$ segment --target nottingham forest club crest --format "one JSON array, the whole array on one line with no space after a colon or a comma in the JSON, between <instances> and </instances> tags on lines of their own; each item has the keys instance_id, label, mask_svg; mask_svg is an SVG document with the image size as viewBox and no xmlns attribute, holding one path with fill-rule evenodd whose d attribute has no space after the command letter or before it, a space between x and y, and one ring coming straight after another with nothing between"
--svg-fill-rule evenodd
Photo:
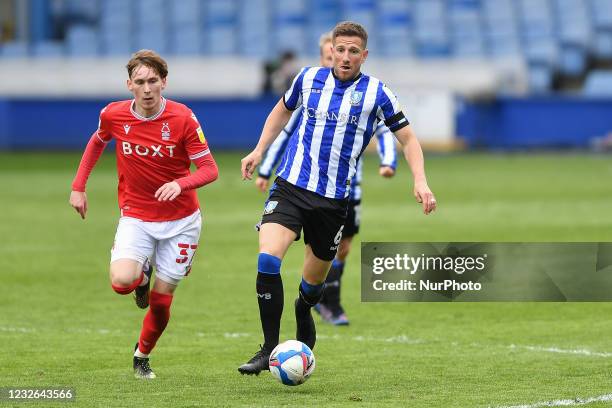
<instances>
[{"instance_id":1,"label":"nottingham forest club crest","mask_svg":"<svg viewBox=\"0 0 612 408\"><path fill-rule=\"evenodd\" d=\"M363 96L363 92L361 91L359 91L353 90L350 97L350 104L354 106L359 105L359 104L361 101Z\"/></svg>"},{"instance_id":2,"label":"nottingham forest club crest","mask_svg":"<svg viewBox=\"0 0 612 408\"><path fill-rule=\"evenodd\" d=\"M168 123L164 122L165 123L162 123L161 134L161 138L165 141L170 140L171 136L170 133L170 129Z\"/></svg>"}]
</instances>

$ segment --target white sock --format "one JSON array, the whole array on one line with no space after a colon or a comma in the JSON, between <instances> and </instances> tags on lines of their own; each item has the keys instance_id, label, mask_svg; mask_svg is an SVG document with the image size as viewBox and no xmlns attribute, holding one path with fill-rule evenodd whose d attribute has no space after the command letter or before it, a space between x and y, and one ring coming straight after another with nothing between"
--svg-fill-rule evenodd
<instances>
[{"instance_id":1,"label":"white sock","mask_svg":"<svg viewBox=\"0 0 612 408\"><path fill-rule=\"evenodd\" d=\"M145 274L143 273L149 271L150 267L151 267L149 262L150 261L146 260L142 267L143 275L143 279L139 286L143 286L147 285L149 281L149 277Z\"/></svg>"},{"instance_id":2,"label":"white sock","mask_svg":"<svg viewBox=\"0 0 612 408\"><path fill-rule=\"evenodd\" d=\"M140 358L148 358L149 356L149 354L145 354L140 351L139 348L137 348L134 353L134 356Z\"/></svg>"},{"instance_id":3,"label":"white sock","mask_svg":"<svg viewBox=\"0 0 612 408\"><path fill-rule=\"evenodd\" d=\"M139 286L145 286L149 281L149 277L145 274L143 272L143 277L142 281Z\"/></svg>"}]
</instances>

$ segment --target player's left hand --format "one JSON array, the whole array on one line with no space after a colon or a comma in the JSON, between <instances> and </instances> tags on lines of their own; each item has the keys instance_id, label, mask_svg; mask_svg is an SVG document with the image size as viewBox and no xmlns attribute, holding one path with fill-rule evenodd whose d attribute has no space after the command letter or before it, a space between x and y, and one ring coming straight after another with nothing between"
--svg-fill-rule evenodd
<instances>
[{"instance_id":1,"label":"player's left hand","mask_svg":"<svg viewBox=\"0 0 612 408\"><path fill-rule=\"evenodd\" d=\"M257 166L261 161L262 155L259 151L254 150L241 160L241 166L242 180L247 180L245 179L251 180L254 172Z\"/></svg>"},{"instance_id":2,"label":"player's left hand","mask_svg":"<svg viewBox=\"0 0 612 408\"><path fill-rule=\"evenodd\" d=\"M385 178L390 178L394 176L395 175L395 171L392 167L388 166L380 166L379 171L379 175Z\"/></svg>"},{"instance_id":3,"label":"player's left hand","mask_svg":"<svg viewBox=\"0 0 612 408\"><path fill-rule=\"evenodd\" d=\"M172 181L161 186L155 193L155 197L159 201L171 201L178 197L182 191L180 186L176 181Z\"/></svg>"},{"instance_id":4,"label":"player's left hand","mask_svg":"<svg viewBox=\"0 0 612 408\"><path fill-rule=\"evenodd\" d=\"M417 201L422 204L423 210L425 215L429 214L435 210L437 206L436 200L432 192L425 181L415 183L414 190L414 195Z\"/></svg>"}]
</instances>

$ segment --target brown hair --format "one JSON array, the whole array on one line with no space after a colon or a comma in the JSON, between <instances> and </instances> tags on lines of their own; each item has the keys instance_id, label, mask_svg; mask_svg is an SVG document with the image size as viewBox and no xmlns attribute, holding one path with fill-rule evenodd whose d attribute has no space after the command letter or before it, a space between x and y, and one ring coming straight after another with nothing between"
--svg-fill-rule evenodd
<instances>
[{"instance_id":1,"label":"brown hair","mask_svg":"<svg viewBox=\"0 0 612 408\"><path fill-rule=\"evenodd\" d=\"M154 51L145 49L142 49L133 54L126 66L129 78L131 78L134 69L142 65L152 69L163 79L167 77L168 73L168 67L166 61L158 54Z\"/></svg>"},{"instance_id":2,"label":"brown hair","mask_svg":"<svg viewBox=\"0 0 612 408\"><path fill-rule=\"evenodd\" d=\"M368 36L367 32L363 26L357 23L350 21L344 21L337 24L333 30L332 36L334 41L337 37L342 36L356 36L362 39L364 49L367 48L367 42Z\"/></svg>"}]
</instances>

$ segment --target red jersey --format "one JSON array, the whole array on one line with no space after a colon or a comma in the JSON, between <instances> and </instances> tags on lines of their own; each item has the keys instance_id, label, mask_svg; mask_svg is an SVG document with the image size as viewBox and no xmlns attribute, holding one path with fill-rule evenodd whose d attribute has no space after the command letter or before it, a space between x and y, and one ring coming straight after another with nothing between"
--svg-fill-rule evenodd
<instances>
[{"instance_id":1,"label":"red jersey","mask_svg":"<svg viewBox=\"0 0 612 408\"><path fill-rule=\"evenodd\" d=\"M143 117L133 110L133 100L129 100L110 103L101 112L97 136L104 144L115 138L116 144L118 183L118 200L122 215L136 218L146 221L168 221L183 218L195 212L199 207L196 191L192 189L184 191L172 201L159 202L153 194L164 184L190 175L190 165L192 160L196 160L210 154L208 146L199 122L191 110L182 104L162 98L160 111L152 117Z\"/></svg>"}]
</instances>

